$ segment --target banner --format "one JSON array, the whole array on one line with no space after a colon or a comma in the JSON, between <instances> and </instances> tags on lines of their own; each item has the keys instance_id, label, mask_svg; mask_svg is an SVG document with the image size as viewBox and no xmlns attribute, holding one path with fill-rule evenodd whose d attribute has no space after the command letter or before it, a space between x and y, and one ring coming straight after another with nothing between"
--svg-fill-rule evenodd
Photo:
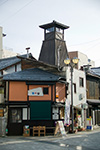
<instances>
[{"instance_id":1,"label":"banner","mask_svg":"<svg viewBox=\"0 0 100 150\"><path fill-rule=\"evenodd\" d=\"M64 121L64 125L70 125L70 100L66 99L65 102L65 110Z\"/></svg>"}]
</instances>

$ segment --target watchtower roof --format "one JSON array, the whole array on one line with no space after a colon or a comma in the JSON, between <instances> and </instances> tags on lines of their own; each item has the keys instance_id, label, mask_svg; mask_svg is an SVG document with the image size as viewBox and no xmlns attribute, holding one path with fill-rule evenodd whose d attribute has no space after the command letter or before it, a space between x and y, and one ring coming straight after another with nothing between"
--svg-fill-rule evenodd
<instances>
[{"instance_id":1,"label":"watchtower roof","mask_svg":"<svg viewBox=\"0 0 100 150\"><path fill-rule=\"evenodd\" d=\"M38 27L45 29L47 29L53 27L57 27L63 29L68 29L69 27L69 26L62 24L54 20L53 21L53 22L47 24L41 25Z\"/></svg>"}]
</instances>

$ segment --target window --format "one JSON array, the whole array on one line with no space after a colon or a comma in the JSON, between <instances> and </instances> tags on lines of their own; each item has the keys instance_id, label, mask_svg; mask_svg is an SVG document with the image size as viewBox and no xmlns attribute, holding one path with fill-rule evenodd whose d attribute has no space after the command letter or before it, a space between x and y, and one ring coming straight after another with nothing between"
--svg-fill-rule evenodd
<instances>
[{"instance_id":1,"label":"window","mask_svg":"<svg viewBox=\"0 0 100 150\"><path fill-rule=\"evenodd\" d=\"M80 87L84 87L84 79L80 77L79 79L79 83Z\"/></svg>"},{"instance_id":2,"label":"window","mask_svg":"<svg viewBox=\"0 0 100 150\"><path fill-rule=\"evenodd\" d=\"M21 108L12 108L11 111L11 122L14 123L21 123L22 121L21 117L22 119L22 115Z\"/></svg>"},{"instance_id":3,"label":"window","mask_svg":"<svg viewBox=\"0 0 100 150\"><path fill-rule=\"evenodd\" d=\"M44 87L43 90L43 94L49 94L49 90L48 87Z\"/></svg>"},{"instance_id":4,"label":"window","mask_svg":"<svg viewBox=\"0 0 100 150\"><path fill-rule=\"evenodd\" d=\"M1 71L1 76L3 76L3 71Z\"/></svg>"},{"instance_id":5,"label":"window","mask_svg":"<svg viewBox=\"0 0 100 150\"><path fill-rule=\"evenodd\" d=\"M56 26L56 31L62 33L63 33L63 30L61 28L57 28Z\"/></svg>"},{"instance_id":6,"label":"window","mask_svg":"<svg viewBox=\"0 0 100 150\"><path fill-rule=\"evenodd\" d=\"M49 33L54 31L54 27L53 27L46 29L46 33Z\"/></svg>"},{"instance_id":7,"label":"window","mask_svg":"<svg viewBox=\"0 0 100 150\"><path fill-rule=\"evenodd\" d=\"M15 72L17 72L17 65L15 65Z\"/></svg>"},{"instance_id":8,"label":"window","mask_svg":"<svg viewBox=\"0 0 100 150\"><path fill-rule=\"evenodd\" d=\"M74 93L76 93L76 84L74 82L73 86L74 84Z\"/></svg>"},{"instance_id":9,"label":"window","mask_svg":"<svg viewBox=\"0 0 100 150\"><path fill-rule=\"evenodd\" d=\"M62 108L64 107L60 108L60 119L64 119L64 108Z\"/></svg>"}]
</instances>

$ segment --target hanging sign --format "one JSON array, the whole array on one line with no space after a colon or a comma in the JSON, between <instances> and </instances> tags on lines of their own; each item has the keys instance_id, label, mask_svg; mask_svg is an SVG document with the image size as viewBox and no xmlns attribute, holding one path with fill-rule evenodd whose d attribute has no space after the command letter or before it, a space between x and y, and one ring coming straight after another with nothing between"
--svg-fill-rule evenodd
<instances>
[{"instance_id":1,"label":"hanging sign","mask_svg":"<svg viewBox=\"0 0 100 150\"><path fill-rule=\"evenodd\" d=\"M28 96L43 96L43 92L41 87L37 88L36 88L29 90L28 91Z\"/></svg>"},{"instance_id":2,"label":"hanging sign","mask_svg":"<svg viewBox=\"0 0 100 150\"><path fill-rule=\"evenodd\" d=\"M52 119L54 120L58 120L59 118L59 114L56 114L56 113L52 115Z\"/></svg>"},{"instance_id":3,"label":"hanging sign","mask_svg":"<svg viewBox=\"0 0 100 150\"><path fill-rule=\"evenodd\" d=\"M54 135L58 135L56 134L61 133L62 136L66 136L66 134L63 122L61 121L57 121L57 122Z\"/></svg>"},{"instance_id":4,"label":"hanging sign","mask_svg":"<svg viewBox=\"0 0 100 150\"><path fill-rule=\"evenodd\" d=\"M69 125L70 123L70 100L66 99L65 104L65 110L64 121L64 125Z\"/></svg>"},{"instance_id":5,"label":"hanging sign","mask_svg":"<svg viewBox=\"0 0 100 150\"><path fill-rule=\"evenodd\" d=\"M52 112L52 119L54 120L58 120L59 118L59 113L58 108L53 107Z\"/></svg>"}]
</instances>

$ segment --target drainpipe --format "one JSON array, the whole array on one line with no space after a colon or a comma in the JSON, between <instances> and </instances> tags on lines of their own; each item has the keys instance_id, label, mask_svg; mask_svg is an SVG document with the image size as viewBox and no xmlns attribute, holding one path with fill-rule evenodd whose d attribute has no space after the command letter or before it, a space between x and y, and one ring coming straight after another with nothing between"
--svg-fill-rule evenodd
<instances>
[{"instance_id":1,"label":"drainpipe","mask_svg":"<svg viewBox=\"0 0 100 150\"><path fill-rule=\"evenodd\" d=\"M60 55L61 45L59 45L58 50L58 70L60 70Z\"/></svg>"}]
</instances>

